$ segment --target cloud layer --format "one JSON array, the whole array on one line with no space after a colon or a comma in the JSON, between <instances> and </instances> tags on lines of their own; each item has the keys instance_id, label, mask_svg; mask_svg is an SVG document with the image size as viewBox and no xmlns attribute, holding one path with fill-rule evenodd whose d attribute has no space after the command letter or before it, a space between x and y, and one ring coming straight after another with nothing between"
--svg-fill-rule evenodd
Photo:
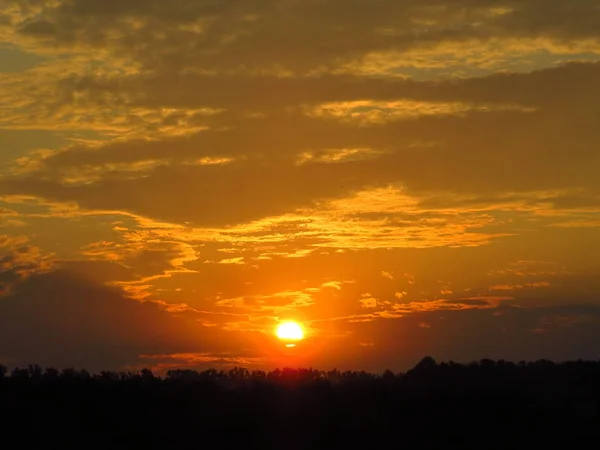
<instances>
[{"instance_id":1,"label":"cloud layer","mask_svg":"<svg viewBox=\"0 0 600 450\"><path fill-rule=\"evenodd\" d=\"M164 368L176 364L335 364L403 367L424 352L460 359L497 356L510 358L594 355L592 326L597 322L600 212L599 155L600 10L596 1L500 1L314 0L191 1L5 0L0 1L0 54L9 55L0 69L0 285L0 315L5 322L0 357L12 361L121 367L149 363ZM305 321L310 337L293 360L281 353L272 336L272 328L283 317ZM448 337L462 326L466 331L447 348ZM519 350L527 338L539 343ZM563 349L552 347L563 338Z\"/></svg>"}]
</instances>

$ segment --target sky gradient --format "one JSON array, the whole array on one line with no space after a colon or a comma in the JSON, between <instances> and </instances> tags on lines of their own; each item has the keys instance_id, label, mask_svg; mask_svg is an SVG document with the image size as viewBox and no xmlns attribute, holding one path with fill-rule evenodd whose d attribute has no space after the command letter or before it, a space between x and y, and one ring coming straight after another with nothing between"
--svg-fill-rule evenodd
<instances>
[{"instance_id":1,"label":"sky gradient","mask_svg":"<svg viewBox=\"0 0 600 450\"><path fill-rule=\"evenodd\" d=\"M99 369L229 366L268 368L287 366L400 371L413 366L424 355L463 362L483 358L563 360L600 357L600 6L597 0L100 0L0 0L0 361L13 366L31 363ZM291 350L273 336L278 321L302 321L307 339Z\"/></svg>"}]
</instances>

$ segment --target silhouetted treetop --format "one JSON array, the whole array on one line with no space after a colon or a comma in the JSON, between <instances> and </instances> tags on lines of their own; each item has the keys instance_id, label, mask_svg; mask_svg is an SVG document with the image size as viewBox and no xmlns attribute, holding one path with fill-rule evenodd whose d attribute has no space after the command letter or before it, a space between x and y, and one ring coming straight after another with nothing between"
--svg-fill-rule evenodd
<instances>
[{"instance_id":1,"label":"silhouetted treetop","mask_svg":"<svg viewBox=\"0 0 600 450\"><path fill-rule=\"evenodd\" d=\"M31 448L130 448L159 449L210 445L224 448L297 449L303 448L320 449L386 447L481 449L482 441L490 449L579 448L584 440L595 436L599 421L600 385L600 361L577 361L554 363L545 360L515 363L485 359L467 364L459 364L451 361L438 363L426 356L408 373L351 371L283 368L268 372L237 367L227 370L208 370L174 369L159 377L150 370L90 373L84 370L45 368L32 364L25 368L0 366L0 424L4 441L26 438Z\"/></svg>"}]
</instances>

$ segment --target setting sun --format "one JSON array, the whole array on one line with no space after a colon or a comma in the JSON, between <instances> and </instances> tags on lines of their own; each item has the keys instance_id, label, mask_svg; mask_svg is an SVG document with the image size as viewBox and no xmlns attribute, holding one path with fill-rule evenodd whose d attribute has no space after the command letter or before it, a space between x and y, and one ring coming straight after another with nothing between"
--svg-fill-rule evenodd
<instances>
[{"instance_id":1,"label":"setting sun","mask_svg":"<svg viewBox=\"0 0 600 450\"><path fill-rule=\"evenodd\" d=\"M301 340L304 336L304 332L302 328L299 324L295 322L289 321L281 324L277 327L276 332L277 337L282 340L295 341Z\"/></svg>"}]
</instances>

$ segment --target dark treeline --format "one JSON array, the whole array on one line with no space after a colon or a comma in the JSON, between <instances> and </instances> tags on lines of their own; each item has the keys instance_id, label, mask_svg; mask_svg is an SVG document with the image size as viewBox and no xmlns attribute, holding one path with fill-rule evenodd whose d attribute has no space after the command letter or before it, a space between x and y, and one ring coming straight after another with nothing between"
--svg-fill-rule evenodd
<instances>
[{"instance_id":1,"label":"dark treeline","mask_svg":"<svg viewBox=\"0 0 600 450\"><path fill-rule=\"evenodd\" d=\"M554 363L544 360L529 363L483 360L472 364L438 363L428 357L406 373L396 374L389 371L378 375L362 372L321 371L312 369L287 369L264 372L237 368L227 371L172 370L164 377L155 376L149 369L134 373L103 372L93 375L84 370L42 368L35 365L10 371L0 365L0 435L3 443L16 442L29 448L171 449L176 448L338 449L367 447L449 449L574 448L600 438L600 361L581 361Z\"/></svg>"}]
</instances>

